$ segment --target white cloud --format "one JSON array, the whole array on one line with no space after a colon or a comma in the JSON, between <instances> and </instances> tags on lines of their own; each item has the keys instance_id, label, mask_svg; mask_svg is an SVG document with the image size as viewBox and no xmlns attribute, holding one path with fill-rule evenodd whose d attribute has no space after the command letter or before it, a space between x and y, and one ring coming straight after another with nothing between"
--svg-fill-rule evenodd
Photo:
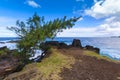
<instances>
[{"instance_id":1,"label":"white cloud","mask_svg":"<svg viewBox=\"0 0 120 80\"><path fill-rule=\"evenodd\" d=\"M120 0L99 0L101 1L94 0L95 3L90 9L86 10L85 11L86 14L98 19L98 18L102 18L107 17L119 15L120 17L120 6L119 8L120 4Z\"/></svg>"},{"instance_id":2,"label":"white cloud","mask_svg":"<svg viewBox=\"0 0 120 80\"><path fill-rule=\"evenodd\" d=\"M15 26L16 20L18 19L9 17L0 16L0 37L12 37L16 36L14 33L7 29L7 27L14 26Z\"/></svg>"},{"instance_id":3,"label":"white cloud","mask_svg":"<svg viewBox=\"0 0 120 80\"><path fill-rule=\"evenodd\" d=\"M9 30L5 27L0 26L0 37L16 37L17 35L11 31Z\"/></svg>"},{"instance_id":4,"label":"white cloud","mask_svg":"<svg viewBox=\"0 0 120 80\"><path fill-rule=\"evenodd\" d=\"M120 36L120 21L119 17L113 16L112 17L106 18L103 22L103 23L97 26L93 26L92 28L88 27L89 28L85 27L81 27L75 28L74 27L70 29L65 30L61 33L56 36L63 37L105 37L116 36Z\"/></svg>"},{"instance_id":5,"label":"white cloud","mask_svg":"<svg viewBox=\"0 0 120 80\"><path fill-rule=\"evenodd\" d=\"M106 33L105 37L106 36L120 36L120 21L119 17L112 16L112 17L107 18L105 19L103 24L99 25L97 29L95 30L98 32L102 33Z\"/></svg>"},{"instance_id":6,"label":"white cloud","mask_svg":"<svg viewBox=\"0 0 120 80\"><path fill-rule=\"evenodd\" d=\"M3 27L15 25L17 19L18 20L17 18L6 17L4 16L0 16L0 27Z\"/></svg>"},{"instance_id":7,"label":"white cloud","mask_svg":"<svg viewBox=\"0 0 120 80\"><path fill-rule=\"evenodd\" d=\"M84 27L74 28L74 27L70 29L65 30L57 35L59 37L106 37L115 36L119 36L120 34L120 22L106 23L105 21L105 23L95 27L89 28ZM118 25L117 27L115 26Z\"/></svg>"},{"instance_id":8,"label":"white cloud","mask_svg":"<svg viewBox=\"0 0 120 80\"><path fill-rule=\"evenodd\" d=\"M26 3L30 6L34 8L40 8L41 6L34 1L32 0L27 0L27 2Z\"/></svg>"},{"instance_id":9,"label":"white cloud","mask_svg":"<svg viewBox=\"0 0 120 80\"><path fill-rule=\"evenodd\" d=\"M10 18L6 17L0 16L0 23L11 22L15 21L15 19L8 17Z\"/></svg>"},{"instance_id":10,"label":"white cloud","mask_svg":"<svg viewBox=\"0 0 120 80\"><path fill-rule=\"evenodd\" d=\"M98 36L99 34L100 33L96 33L96 28L86 28L80 27L82 28L73 28L65 30L57 35L59 37L89 37Z\"/></svg>"},{"instance_id":11,"label":"white cloud","mask_svg":"<svg viewBox=\"0 0 120 80\"><path fill-rule=\"evenodd\" d=\"M85 14L94 17L92 18L100 19L100 18L104 19L103 23L102 24L95 27L97 29L93 32L95 32L99 35L98 36L100 35L105 36L119 36L120 34L120 18L119 20L120 14L120 9L119 4L120 6L120 0L94 0L94 4L95 3L90 9L85 10Z\"/></svg>"}]
</instances>

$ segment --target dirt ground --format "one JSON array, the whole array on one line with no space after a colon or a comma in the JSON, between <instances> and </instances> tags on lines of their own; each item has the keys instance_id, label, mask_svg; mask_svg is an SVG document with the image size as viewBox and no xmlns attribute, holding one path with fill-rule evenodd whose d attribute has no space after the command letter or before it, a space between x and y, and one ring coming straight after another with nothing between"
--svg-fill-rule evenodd
<instances>
[{"instance_id":1,"label":"dirt ground","mask_svg":"<svg viewBox=\"0 0 120 80\"><path fill-rule=\"evenodd\" d=\"M71 65L72 67L71 69L67 69L67 68L62 69L62 73L60 73L60 77L61 76L63 80L120 80L120 64L118 63L119 64L112 62L111 62L104 60L99 60L95 57L92 57L84 55L84 54L83 50L76 48L72 48L68 49L59 49L59 51L63 54L73 56L75 59L75 64Z\"/></svg>"}]
</instances>

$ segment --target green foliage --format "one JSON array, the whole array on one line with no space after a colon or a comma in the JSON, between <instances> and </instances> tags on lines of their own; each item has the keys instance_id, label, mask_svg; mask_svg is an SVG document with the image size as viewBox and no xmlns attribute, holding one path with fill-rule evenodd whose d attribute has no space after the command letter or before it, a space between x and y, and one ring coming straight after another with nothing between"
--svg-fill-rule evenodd
<instances>
[{"instance_id":1,"label":"green foliage","mask_svg":"<svg viewBox=\"0 0 120 80\"><path fill-rule=\"evenodd\" d=\"M50 53L51 52L49 57L47 57L40 63L32 63L25 65L25 67L20 72L16 72L11 74L7 76L6 76L5 80L61 80L61 76L59 75L62 71L63 68L71 69L72 66L71 65L75 63L75 61L74 57L70 56L67 55L67 56L61 53L56 49L52 49L54 48L50 49Z\"/></svg>"},{"instance_id":2,"label":"green foliage","mask_svg":"<svg viewBox=\"0 0 120 80\"><path fill-rule=\"evenodd\" d=\"M0 56L1 55L5 54L5 51L1 50L0 52Z\"/></svg>"},{"instance_id":3,"label":"green foliage","mask_svg":"<svg viewBox=\"0 0 120 80\"><path fill-rule=\"evenodd\" d=\"M40 44L46 40L48 38L54 38L58 32L62 32L63 30L64 29L71 28L74 24L80 17L76 18L67 19L66 16L64 18L58 19L60 18L55 19L52 21L48 21L46 22L44 18L45 17L39 17L36 13L32 16L34 17L30 17L26 22L21 21L17 21L16 23L17 27L12 27L7 29L14 31L20 38L20 40L17 45L18 51L21 57L25 59L27 59L31 56L34 56L34 50L37 49L41 48Z\"/></svg>"},{"instance_id":4,"label":"green foliage","mask_svg":"<svg viewBox=\"0 0 120 80\"><path fill-rule=\"evenodd\" d=\"M5 55L6 55L9 50L10 49L6 48L2 50L0 50L0 56Z\"/></svg>"}]
</instances>

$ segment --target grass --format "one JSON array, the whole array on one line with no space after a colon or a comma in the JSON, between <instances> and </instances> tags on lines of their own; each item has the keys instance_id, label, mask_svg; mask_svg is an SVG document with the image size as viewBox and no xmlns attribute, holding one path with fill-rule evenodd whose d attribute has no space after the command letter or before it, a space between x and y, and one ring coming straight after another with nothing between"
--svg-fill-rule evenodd
<instances>
[{"instance_id":1,"label":"grass","mask_svg":"<svg viewBox=\"0 0 120 80\"><path fill-rule=\"evenodd\" d=\"M0 56L5 54L5 51L3 50L0 51Z\"/></svg>"},{"instance_id":2,"label":"grass","mask_svg":"<svg viewBox=\"0 0 120 80\"><path fill-rule=\"evenodd\" d=\"M2 50L0 50L0 56L5 55L6 55L6 53L10 50L6 48Z\"/></svg>"},{"instance_id":3,"label":"grass","mask_svg":"<svg viewBox=\"0 0 120 80\"><path fill-rule=\"evenodd\" d=\"M43 59L42 62L38 63L33 63L26 65L22 71L14 73L8 76L5 80L59 80L63 79L59 76L59 72L60 73L62 68L69 68L69 69L71 68L71 64L74 64L75 60L73 57L64 55L57 51L57 49L51 49L51 53L49 57Z\"/></svg>"},{"instance_id":4,"label":"grass","mask_svg":"<svg viewBox=\"0 0 120 80\"><path fill-rule=\"evenodd\" d=\"M38 66L40 71L43 75L43 80L49 79L56 80L60 80L61 78L57 75L62 71L60 70L64 67L69 68L71 68L70 65L74 63L75 60L73 60L75 59L69 56L66 56L62 54L61 54L55 49L51 49L52 53L53 54L49 55L51 56L45 59L40 63L37 63L37 67Z\"/></svg>"},{"instance_id":5,"label":"grass","mask_svg":"<svg viewBox=\"0 0 120 80\"><path fill-rule=\"evenodd\" d=\"M101 59L106 60L110 62L120 63L120 61L114 60L105 56L100 55L92 51L85 50L84 53L84 55L91 56L91 57L95 57L100 60Z\"/></svg>"}]
</instances>

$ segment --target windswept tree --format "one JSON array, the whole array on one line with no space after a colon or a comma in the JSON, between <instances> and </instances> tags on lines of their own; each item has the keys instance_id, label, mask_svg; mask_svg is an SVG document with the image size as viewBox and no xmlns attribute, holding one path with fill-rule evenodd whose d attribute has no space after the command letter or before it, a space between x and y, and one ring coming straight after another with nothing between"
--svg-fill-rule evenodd
<instances>
[{"instance_id":1,"label":"windswept tree","mask_svg":"<svg viewBox=\"0 0 120 80\"><path fill-rule=\"evenodd\" d=\"M18 43L17 44L18 53L21 57L24 61L25 60L29 59L29 57L34 55L34 51L35 49L39 49L40 48L40 44L44 41L49 38L54 38L58 32L62 32L65 29L73 28L72 27L74 24L80 17L76 18L76 17L68 19L67 19L65 15L65 17L60 19L60 18L55 19L50 21L45 21L44 17L39 17L36 13L32 16L34 17L30 17L26 22L21 21L17 21L16 24L17 27L11 27L7 29L14 31L17 34L20 39Z\"/></svg>"}]
</instances>

